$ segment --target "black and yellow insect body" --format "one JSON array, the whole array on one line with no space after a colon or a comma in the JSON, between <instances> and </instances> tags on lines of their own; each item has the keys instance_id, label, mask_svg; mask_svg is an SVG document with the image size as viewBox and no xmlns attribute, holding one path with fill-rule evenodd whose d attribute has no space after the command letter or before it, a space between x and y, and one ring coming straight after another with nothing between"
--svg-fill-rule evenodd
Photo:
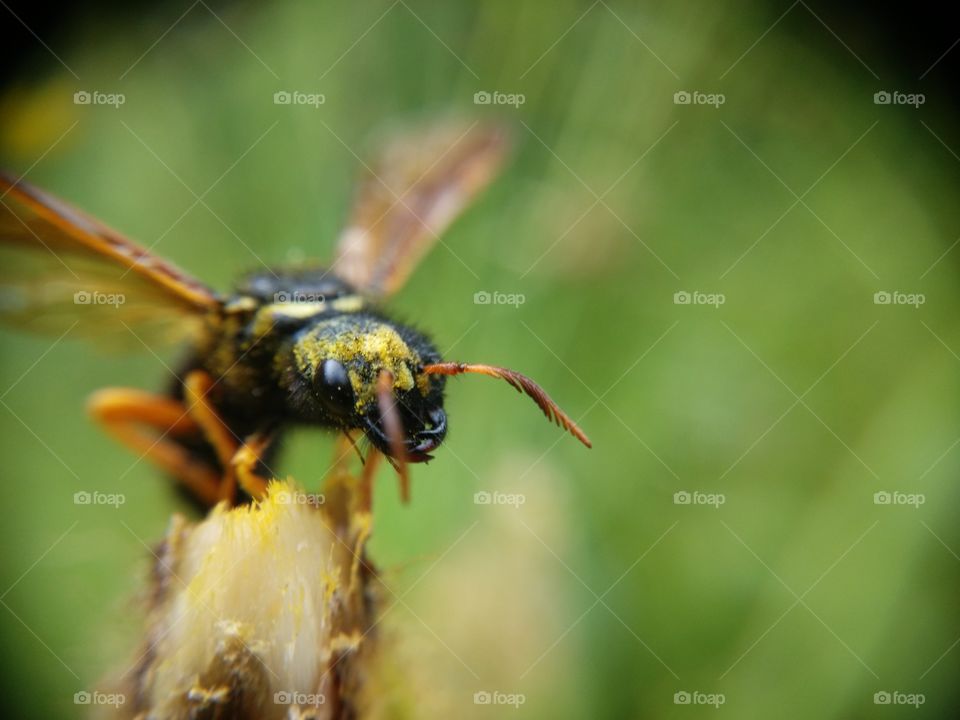
<instances>
[{"instance_id":1,"label":"black and yellow insect body","mask_svg":"<svg viewBox=\"0 0 960 720\"><path fill-rule=\"evenodd\" d=\"M405 495L407 463L427 461L446 436L445 376L474 373L500 378L531 397L547 416L589 446L589 440L535 382L516 372L495 366L446 362L425 335L386 316L380 303L401 286L430 245L496 173L504 154L504 140L496 129L449 127L398 137L360 187L348 225L331 266L259 271L243 280L231 295L219 294L90 217L16 178L0 176L0 320L43 329L95 334L113 330L147 347L153 338L187 338L188 354L165 394L120 388L100 389L90 399L90 412L119 440L173 474L202 505L263 496L279 437L292 425L315 425L340 432L354 444L363 437L398 469Z\"/></svg>"},{"instance_id":2,"label":"black and yellow insect body","mask_svg":"<svg viewBox=\"0 0 960 720\"><path fill-rule=\"evenodd\" d=\"M407 462L425 461L446 434L446 417L443 407L443 376L424 374L424 367L442 361L439 352L423 334L392 320L375 309L371 301L326 270L316 269L256 273L243 283L210 322L207 337L192 354L181 376L200 370L222 379L212 393L223 420L240 436L265 428L281 429L292 422L345 431L360 430L384 454L393 455L378 403L377 384L382 373L389 373L393 399L405 432L403 447Z\"/></svg>"}]
</instances>

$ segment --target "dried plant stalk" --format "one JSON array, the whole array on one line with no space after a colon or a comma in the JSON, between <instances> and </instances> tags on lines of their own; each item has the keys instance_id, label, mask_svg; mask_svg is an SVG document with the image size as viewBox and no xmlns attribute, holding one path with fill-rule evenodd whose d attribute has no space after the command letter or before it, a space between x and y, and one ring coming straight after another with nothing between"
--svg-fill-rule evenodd
<instances>
[{"instance_id":1,"label":"dried plant stalk","mask_svg":"<svg viewBox=\"0 0 960 720\"><path fill-rule=\"evenodd\" d=\"M121 685L128 701L117 710L121 718L312 718L327 720L364 717L374 664L373 618L376 590L376 576L363 554L370 529L370 515L357 500L356 480L341 466L334 470L322 496L305 494L289 482L273 482L262 502L230 509L221 504L197 524L175 515L156 555L149 592L146 636L138 660Z\"/></svg>"}]
</instances>

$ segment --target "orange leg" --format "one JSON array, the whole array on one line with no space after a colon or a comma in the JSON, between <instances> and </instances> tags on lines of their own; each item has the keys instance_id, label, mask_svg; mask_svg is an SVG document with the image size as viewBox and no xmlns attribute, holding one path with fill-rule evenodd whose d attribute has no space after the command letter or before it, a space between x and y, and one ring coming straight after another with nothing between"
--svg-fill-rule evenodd
<instances>
[{"instance_id":1,"label":"orange leg","mask_svg":"<svg viewBox=\"0 0 960 720\"><path fill-rule=\"evenodd\" d=\"M128 388L107 388L94 393L88 400L88 411L117 440L170 473L201 501L211 506L216 504L220 498L221 476L215 469L195 458L170 436L191 435L202 431L201 426L192 418L188 409L181 403L169 397ZM139 426L147 426L151 431Z\"/></svg>"},{"instance_id":2,"label":"orange leg","mask_svg":"<svg viewBox=\"0 0 960 720\"><path fill-rule=\"evenodd\" d=\"M225 472L220 484L220 499L232 502L234 498L237 484L237 478L232 461L239 449L240 443L232 431L228 428L212 405L208 396L215 383L211 375L201 370L196 370L189 373L184 380L185 395L189 413L203 432L207 440L213 448Z\"/></svg>"},{"instance_id":3,"label":"orange leg","mask_svg":"<svg viewBox=\"0 0 960 720\"><path fill-rule=\"evenodd\" d=\"M274 433L267 431L252 433L236 451L230 461L230 467L241 488L249 495L256 500L262 499L266 493L268 480L257 474L256 467L274 440Z\"/></svg>"},{"instance_id":4,"label":"orange leg","mask_svg":"<svg viewBox=\"0 0 960 720\"><path fill-rule=\"evenodd\" d=\"M374 475L381 459L385 456L379 451L371 447L363 466L360 481L360 508L367 513L372 513L373 487Z\"/></svg>"},{"instance_id":5,"label":"orange leg","mask_svg":"<svg viewBox=\"0 0 960 720\"><path fill-rule=\"evenodd\" d=\"M189 372L184 381L185 392L191 416L202 430L207 440L214 449L225 472L220 484L220 498L233 502L238 484L248 494L255 499L261 499L265 494L268 481L256 473L255 468L274 440L273 432L257 432L241 441L224 422L210 401L209 394L215 383L213 377L201 370Z\"/></svg>"}]
</instances>

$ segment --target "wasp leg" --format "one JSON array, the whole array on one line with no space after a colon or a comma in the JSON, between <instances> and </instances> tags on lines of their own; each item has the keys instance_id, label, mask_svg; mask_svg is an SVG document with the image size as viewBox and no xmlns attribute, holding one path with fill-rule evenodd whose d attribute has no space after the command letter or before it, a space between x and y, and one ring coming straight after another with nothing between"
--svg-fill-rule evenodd
<instances>
[{"instance_id":1,"label":"wasp leg","mask_svg":"<svg viewBox=\"0 0 960 720\"><path fill-rule=\"evenodd\" d=\"M237 450L230 461L230 466L241 488L256 501L265 496L268 480L259 475L256 471L256 467L261 461L275 438L275 433L271 431L259 431L248 436Z\"/></svg>"},{"instance_id":2,"label":"wasp leg","mask_svg":"<svg viewBox=\"0 0 960 720\"><path fill-rule=\"evenodd\" d=\"M351 522L351 513L357 501L357 481L350 467L350 455L357 453L363 462L363 457L350 430L345 430L336 436L335 451L330 467L324 474L322 482L322 490L325 498L324 511L330 519L331 527L348 527Z\"/></svg>"},{"instance_id":3,"label":"wasp leg","mask_svg":"<svg viewBox=\"0 0 960 720\"><path fill-rule=\"evenodd\" d=\"M360 508L367 513L372 513L373 489L374 476L381 459L385 456L379 451L371 447L363 466L360 482Z\"/></svg>"},{"instance_id":4,"label":"wasp leg","mask_svg":"<svg viewBox=\"0 0 960 720\"><path fill-rule=\"evenodd\" d=\"M171 474L205 505L214 506L219 499L220 473L194 457L171 436L194 435L202 430L181 402L169 397L129 388L106 388L93 393L88 400L88 412L115 439ZM138 426L154 427L158 435Z\"/></svg>"},{"instance_id":5,"label":"wasp leg","mask_svg":"<svg viewBox=\"0 0 960 720\"><path fill-rule=\"evenodd\" d=\"M221 465L225 470L219 485L219 499L228 501L232 504L235 497L237 481L232 462L240 446L239 440L227 426L212 405L208 397L210 391L215 384L212 376L201 370L194 370L187 374L183 382L186 400L190 415L202 430L206 439L214 450Z\"/></svg>"}]
</instances>

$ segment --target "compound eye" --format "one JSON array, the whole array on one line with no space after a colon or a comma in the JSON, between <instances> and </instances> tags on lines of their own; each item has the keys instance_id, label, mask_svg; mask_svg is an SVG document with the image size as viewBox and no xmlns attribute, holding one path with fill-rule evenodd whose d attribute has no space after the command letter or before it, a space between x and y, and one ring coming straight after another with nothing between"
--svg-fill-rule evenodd
<instances>
[{"instance_id":1,"label":"compound eye","mask_svg":"<svg viewBox=\"0 0 960 720\"><path fill-rule=\"evenodd\" d=\"M316 372L314 380L314 390L319 400L328 411L338 415L346 415L352 412L355 400L352 386L345 366L337 360L327 359L321 363Z\"/></svg>"}]
</instances>

